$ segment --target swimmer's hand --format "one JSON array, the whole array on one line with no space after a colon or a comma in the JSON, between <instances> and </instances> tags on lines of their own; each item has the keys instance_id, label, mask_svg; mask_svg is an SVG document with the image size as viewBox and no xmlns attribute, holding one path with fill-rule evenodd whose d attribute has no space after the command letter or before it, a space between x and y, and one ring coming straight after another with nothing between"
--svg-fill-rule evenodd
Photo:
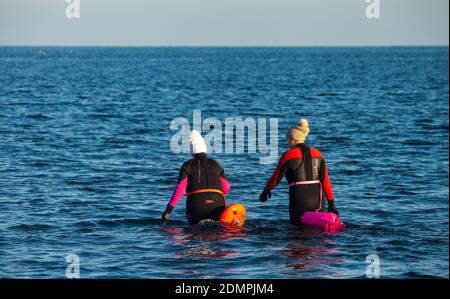
<instances>
[{"instance_id":1,"label":"swimmer's hand","mask_svg":"<svg viewBox=\"0 0 450 299\"><path fill-rule=\"evenodd\" d=\"M174 208L168 205L166 209L162 214L162 220L163 224L167 222L171 213L173 209Z\"/></svg>"},{"instance_id":2,"label":"swimmer's hand","mask_svg":"<svg viewBox=\"0 0 450 299\"><path fill-rule=\"evenodd\" d=\"M262 193L260 194L259 199L262 202L266 202L270 197L271 199L271 192L268 190L264 189Z\"/></svg>"},{"instance_id":3,"label":"swimmer's hand","mask_svg":"<svg viewBox=\"0 0 450 299\"><path fill-rule=\"evenodd\" d=\"M335 214L339 216L339 213L336 207L335 208L334 200L330 201L328 201L328 212L334 213Z\"/></svg>"},{"instance_id":4,"label":"swimmer's hand","mask_svg":"<svg viewBox=\"0 0 450 299\"><path fill-rule=\"evenodd\" d=\"M169 218L170 214L171 213L165 212L163 212L162 215L162 220L163 224L167 222Z\"/></svg>"}]
</instances>

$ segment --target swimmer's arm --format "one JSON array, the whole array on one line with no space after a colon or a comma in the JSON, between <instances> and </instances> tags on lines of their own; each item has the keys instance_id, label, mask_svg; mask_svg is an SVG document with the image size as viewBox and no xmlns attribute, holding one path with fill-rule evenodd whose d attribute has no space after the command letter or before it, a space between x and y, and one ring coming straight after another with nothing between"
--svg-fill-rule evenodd
<instances>
[{"instance_id":1,"label":"swimmer's arm","mask_svg":"<svg viewBox=\"0 0 450 299\"><path fill-rule=\"evenodd\" d=\"M285 153L280 159L277 166L269 180L268 180L264 189L266 191L270 191L276 187L282 179L284 176L287 170L285 155Z\"/></svg>"},{"instance_id":2,"label":"swimmer's arm","mask_svg":"<svg viewBox=\"0 0 450 299\"><path fill-rule=\"evenodd\" d=\"M324 159L322 157L322 161L320 171L320 179L327 198L328 204L328 212L331 212L337 215L339 215L339 211L337 209L335 205L334 197L330 180L328 174L328 172L326 164Z\"/></svg>"},{"instance_id":3,"label":"swimmer's arm","mask_svg":"<svg viewBox=\"0 0 450 299\"><path fill-rule=\"evenodd\" d=\"M220 177L220 179L222 186L222 192L223 190L224 194L226 194L230 191L230 187L231 188L229 183L226 178L222 177Z\"/></svg>"},{"instance_id":4,"label":"swimmer's arm","mask_svg":"<svg viewBox=\"0 0 450 299\"><path fill-rule=\"evenodd\" d=\"M182 198L186 191L187 183L187 178L185 178L177 184L174 190L170 200L168 204L168 208L169 206L173 209L177 204L181 198Z\"/></svg>"},{"instance_id":5,"label":"swimmer's arm","mask_svg":"<svg viewBox=\"0 0 450 299\"><path fill-rule=\"evenodd\" d=\"M180 170L179 176L178 183L175 188L167 206L168 209L172 210L183 196L186 192L187 184L188 182L187 173L183 166Z\"/></svg>"},{"instance_id":6,"label":"swimmer's arm","mask_svg":"<svg viewBox=\"0 0 450 299\"><path fill-rule=\"evenodd\" d=\"M222 187L222 190L224 193L225 194L229 193L231 187L225 175L224 169L221 166L217 161L218 168L219 166L220 179Z\"/></svg>"},{"instance_id":7,"label":"swimmer's arm","mask_svg":"<svg viewBox=\"0 0 450 299\"><path fill-rule=\"evenodd\" d=\"M322 161L320 169L320 180L322 184L325 194L329 202L334 200L334 197L331 183L329 178L328 171L325 160L322 157Z\"/></svg>"}]
</instances>

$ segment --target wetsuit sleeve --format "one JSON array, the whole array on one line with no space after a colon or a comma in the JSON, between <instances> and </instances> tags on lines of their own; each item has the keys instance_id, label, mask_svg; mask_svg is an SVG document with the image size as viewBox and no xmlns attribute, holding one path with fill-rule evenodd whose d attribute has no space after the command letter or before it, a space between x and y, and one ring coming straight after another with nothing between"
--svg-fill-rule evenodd
<instances>
[{"instance_id":1,"label":"wetsuit sleeve","mask_svg":"<svg viewBox=\"0 0 450 299\"><path fill-rule=\"evenodd\" d=\"M227 194L230 190L230 185L226 178L222 177L220 177L220 179L222 186L222 192L223 190L224 194Z\"/></svg>"},{"instance_id":2,"label":"wetsuit sleeve","mask_svg":"<svg viewBox=\"0 0 450 299\"><path fill-rule=\"evenodd\" d=\"M224 170L222 166L217 162L217 166L219 167L219 173L220 177L226 179L225 171Z\"/></svg>"},{"instance_id":3,"label":"wetsuit sleeve","mask_svg":"<svg viewBox=\"0 0 450 299\"><path fill-rule=\"evenodd\" d=\"M226 194L229 192L231 187L226 177L223 167L216 161L217 163L218 168L219 166L219 171L220 179L222 187L222 191Z\"/></svg>"},{"instance_id":4,"label":"wetsuit sleeve","mask_svg":"<svg viewBox=\"0 0 450 299\"><path fill-rule=\"evenodd\" d=\"M183 165L180 170L179 172L178 179L178 183L180 183L183 179L187 178L188 174L187 174L188 172L185 167L185 165Z\"/></svg>"},{"instance_id":5,"label":"wetsuit sleeve","mask_svg":"<svg viewBox=\"0 0 450 299\"><path fill-rule=\"evenodd\" d=\"M178 183L175 188L168 204L168 208L169 207L173 209L182 197L186 191L187 183L188 182L187 173L184 167L183 166L180 170L178 179Z\"/></svg>"},{"instance_id":6,"label":"wetsuit sleeve","mask_svg":"<svg viewBox=\"0 0 450 299\"><path fill-rule=\"evenodd\" d=\"M326 196L329 201L333 201L334 199L334 197L330 180L328 175L328 171L325 160L323 158L322 161L320 169L320 180L321 182Z\"/></svg>"},{"instance_id":7,"label":"wetsuit sleeve","mask_svg":"<svg viewBox=\"0 0 450 299\"><path fill-rule=\"evenodd\" d=\"M264 190L269 191L273 189L277 186L284 176L287 170L286 164L286 160L285 158L286 154L283 154L283 155L280 159L277 166L269 180L268 180L264 189Z\"/></svg>"}]
</instances>

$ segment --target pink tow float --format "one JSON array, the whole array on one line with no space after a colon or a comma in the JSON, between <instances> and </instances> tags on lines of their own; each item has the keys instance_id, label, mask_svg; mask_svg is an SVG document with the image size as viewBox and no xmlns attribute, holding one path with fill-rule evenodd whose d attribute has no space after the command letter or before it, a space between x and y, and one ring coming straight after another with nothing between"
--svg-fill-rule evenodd
<instances>
[{"instance_id":1,"label":"pink tow float","mask_svg":"<svg viewBox=\"0 0 450 299\"><path fill-rule=\"evenodd\" d=\"M345 226L338 215L330 212L305 212L301 217L303 224L307 226L316 227L323 229L327 232L335 232L344 228Z\"/></svg>"}]
</instances>

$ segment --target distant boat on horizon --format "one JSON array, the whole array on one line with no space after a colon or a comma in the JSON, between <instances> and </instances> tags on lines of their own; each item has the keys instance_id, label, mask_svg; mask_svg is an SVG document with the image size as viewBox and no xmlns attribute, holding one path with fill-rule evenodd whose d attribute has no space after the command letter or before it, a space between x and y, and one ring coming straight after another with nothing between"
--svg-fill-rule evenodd
<instances>
[{"instance_id":1,"label":"distant boat on horizon","mask_svg":"<svg viewBox=\"0 0 450 299\"><path fill-rule=\"evenodd\" d=\"M39 50L37 53L38 56L41 57L46 57L47 56L47 52L44 50Z\"/></svg>"}]
</instances>

